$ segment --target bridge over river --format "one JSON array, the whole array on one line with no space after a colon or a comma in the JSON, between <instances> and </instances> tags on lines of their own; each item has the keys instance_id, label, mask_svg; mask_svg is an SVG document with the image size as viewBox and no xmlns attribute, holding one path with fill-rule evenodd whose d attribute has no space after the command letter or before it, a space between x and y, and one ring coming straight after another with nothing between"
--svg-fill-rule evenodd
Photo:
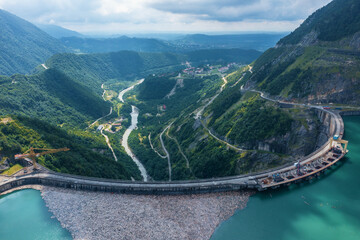
<instances>
[{"instance_id":1,"label":"bridge over river","mask_svg":"<svg viewBox=\"0 0 360 240\"><path fill-rule=\"evenodd\" d=\"M260 191L294 183L303 180L307 180L317 176L340 160L346 153L346 149L344 149L340 143L334 142L330 138L324 145L314 152L299 161L302 167L300 175L294 163L290 163L284 166L259 173L222 178L189 181L155 182L123 181L94 178L56 173L46 170L42 170L26 175L14 177L0 183L0 193L7 191L20 186L37 184L42 185L76 189L80 190L113 192L137 194L183 194L213 192L228 191L234 191L244 189L256 189ZM276 101L275 102L318 109L330 119L330 131L329 136L338 135L340 140L344 132L344 123L338 111L334 111L318 106ZM270 101L275 101L275 100L265 97L263 93L260 93L262 97Z\"/></svg>"}]
</instances>

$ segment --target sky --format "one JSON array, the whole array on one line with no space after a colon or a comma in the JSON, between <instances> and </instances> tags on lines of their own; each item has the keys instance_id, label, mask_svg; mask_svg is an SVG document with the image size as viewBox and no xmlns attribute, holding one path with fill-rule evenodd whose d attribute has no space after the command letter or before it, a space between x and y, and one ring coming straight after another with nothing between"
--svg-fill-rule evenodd
<instances>
[{"instance_id":1,"label":"sky","mask_svg":"<svg viewBox=\"0 0 360 240\"><path fill-rule=\"evenodd\" d=\"M331 0L29 0L0 0L0 8L10 12L35 24L53 24L86 34L113 34L136 33L194 33L239 32L289 32L295 29L313 12L331 2Z\"/></svg>"}]
</instances>

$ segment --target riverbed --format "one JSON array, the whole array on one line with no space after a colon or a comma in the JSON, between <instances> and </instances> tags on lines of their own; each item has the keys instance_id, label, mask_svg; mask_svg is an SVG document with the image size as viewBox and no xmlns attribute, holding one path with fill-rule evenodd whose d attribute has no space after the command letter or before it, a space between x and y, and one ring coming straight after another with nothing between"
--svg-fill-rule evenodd
<instances>
[{"instance_id":1,"label":"riverbed","mask_svg":"<svg viewBox=\"0 0 360 240\"><path fill-rule=\"evenodd\" d=\"M146 170L142 163L140 161L131 150L128 144L128 139L132 131L137 128L138 119L139 113L139 109L134 106L130 106L132 107L131 118L131 123L130 127L126 130L122 138L122 145L124 148L126 152L132 159L139 169L144 182L148 182L148 175ZM141 79L135 84L126 89L125 89L119 93L118 98L120 101L124 103L124 99L123 98L124 94L131 90L136 86L140 84L145 80Z\"/></svg>"},{"instance_id":2,"label":"riverbed","mask_svg":"<svg viewBox=\"0 0 360 240\"><path fill-rule=\"evenodd\" d=\"M130 126L125 132L122 139L122 145L124 148L126 152L132 159L138 167L140 171L144 182L146 182L148 181L148 177L147 172L145 168L141 162L139 160L133 153L130 148L128 144L128 139L132 131L137 128L138 118L139 113L139 109L134 106L132 106L131 119L131 124Z\"/></svg>"}]
</instances>

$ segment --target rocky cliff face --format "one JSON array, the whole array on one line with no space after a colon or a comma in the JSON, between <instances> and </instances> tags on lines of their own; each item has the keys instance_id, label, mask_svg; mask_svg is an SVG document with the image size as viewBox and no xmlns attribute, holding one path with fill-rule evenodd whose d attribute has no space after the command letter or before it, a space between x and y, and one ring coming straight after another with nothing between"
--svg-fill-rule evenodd
<instances>
[{"instance_id":1,"label":"rocky cliff face","mask_svg":"<svg viewBox=\"0 0 360 240\"><path fill-rule=\"evenodd\" d=\"M293 123L292 130L285 135L276 137L262 141L257 141L253 143L243 144L245 148L257 150L258 151L248 151L242 158L237 161L236 170L239 174L246 172L255 172L293 162L301 158L310 154L327 142L334 127L329 114L322 111L314 110L306 110L301 114L294 117L298 119Z\"/></svg>"},{"instance_id":2,"label":"rocky cliff face","mask_svg":"<svg viewBox=\"0 0 360 240\"><path fill-rule=\"evenodd\" d=\"M283 136L279 136L268 139L264 141L257 141L253 143L248 143L244 145L245 148L250 149L256 149L262 151L266 151L281 154L289 155L295 158L303 157L311 153L318 147L325 143L328 139L328 135L329 129L328 124L329 118L322 116L317 116L314 110L307 110L296 116L294 116L295 120L292 125L292 130Z\"/></svg>"}]
</instances>

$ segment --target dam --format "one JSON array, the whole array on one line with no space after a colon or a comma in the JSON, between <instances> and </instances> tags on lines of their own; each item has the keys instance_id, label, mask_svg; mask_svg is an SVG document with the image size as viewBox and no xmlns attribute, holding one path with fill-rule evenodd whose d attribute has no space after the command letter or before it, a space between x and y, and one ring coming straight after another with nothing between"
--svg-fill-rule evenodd
<instances>
[{"instance_id":1,"label":"dam","mask_svg":"<svg viewBox=\"0 0 360 240\"><path fill-rule=\"evenodd\" d=\"M290 163L284 166L259 173L220 178L188 181L158 182L123 181L88 177L57 173L45 169L25 175L10 178L5 182L0 182L0 193L25 185L41 185L75 189L79 190L139 194L186 194L231 191L236 191L244 189L255 189L259 191L276 188L305 180L309 180L319 175L342 159L348 151L342 145L342 137L344 133L344 124L339 112L336 112L316 106L316 110L319 111L322 121L328 122L331 136L337 136L336 140L331 137L324 145L314 152L296 163Z\"/></svg>"}]
</instances>

